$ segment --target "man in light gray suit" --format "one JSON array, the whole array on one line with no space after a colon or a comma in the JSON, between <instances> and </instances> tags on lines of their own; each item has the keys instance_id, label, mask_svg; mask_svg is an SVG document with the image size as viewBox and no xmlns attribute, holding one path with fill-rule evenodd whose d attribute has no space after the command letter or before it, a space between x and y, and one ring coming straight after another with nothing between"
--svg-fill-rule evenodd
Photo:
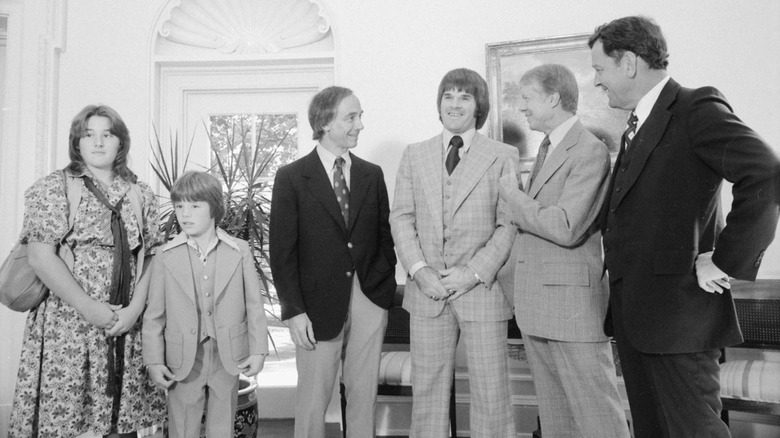
<instances>
[{"instance_id":1,"label":"man in light gray suit","mask_svg":"<svg viewBox=\"0 0 780 438\"><path fill-rule=\"evenodd\" d=\"M511 307L495 279L496 273L508 258L515 232L505 219L503 202L499 199L499 179L508 170L511 162L519 160L517 150L507 145L491 140L477 132L486 121L490 107L486 82L478 73L467 69L456 69L447 73L440 83L437 104L443 128L441 133L425 141L410 145L405 149L397 175L394 203L390 215L392 233L400 260L409 275L405 287L403 306L410 313L413 401L411 438L440 438L448 436L447 410L457 343L461 334L466 345L471 398L470 409L470 436L474 438L512 438L516 436L508 378L507 321L511 316Z\"/></svg>"},{"instance_id":2,"label":"man in light gray suit","mask_svg":"<svg viewBox=\"0 0 780 438\"><path fill-rule=\"evenodd\" d=\"M542 430L545 437L628 437L629 433L616 382L616 376L611 347L602 327L608 300L607 280L602 276L601 235L594 223L603 201L610 164L608 148L585 128L577 117L578 87L573 73L567 67L547 63L527 71L521 79L520 109L525 115L531 129L546 134L524 192L519 187L515 172L509 172L501 178L500 196L508 203L508 215L518 232L506 270L513 271L515 315L523 336L538 398Z\"/></svg>"}]
</instances>

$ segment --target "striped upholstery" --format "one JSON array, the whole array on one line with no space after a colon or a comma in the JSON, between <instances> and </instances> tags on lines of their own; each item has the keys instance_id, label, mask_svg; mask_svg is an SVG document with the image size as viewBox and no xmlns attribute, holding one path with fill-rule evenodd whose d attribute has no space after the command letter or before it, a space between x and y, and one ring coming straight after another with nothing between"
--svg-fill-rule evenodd
<instances>
[{"instance_id":1,"label":"striped upholstery","mask_svg":"<svg viewBox=\"0 0 780 438\"><path fill-rule=\"evenodd\" d=\"M735 360L726 362L721 365L721 396L738 399L780 403L780 362L775 362L759 360Z\"/></svg>"},{"instance_id":2,"label":"striped upholstery","mask_svg":"<svg viewBox=\"0 0 780 438\"><path fill-rule=\"evenodd\" d=\"M411 386L411 354L407 351L393 351L389 352L383 352L381 355L379 377L379 385L406 386Z\"/></svg>"}]
</instances>

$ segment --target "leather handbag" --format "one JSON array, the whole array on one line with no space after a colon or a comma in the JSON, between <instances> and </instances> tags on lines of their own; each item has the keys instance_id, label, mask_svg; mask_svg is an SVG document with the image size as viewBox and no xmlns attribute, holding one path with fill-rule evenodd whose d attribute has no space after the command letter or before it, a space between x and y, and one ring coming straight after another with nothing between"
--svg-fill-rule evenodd
<instances>
[{"instance_id":1,"label":"leather handbag","mask_svg":"<svg viewBox=\"0 0 780 438\"><path fill-rule=\"evenodd\" d=\"M47 297L49 290L37 276L29 264L27 258L27 244L17 243L0 268L0 302L11 310L24 312L36 307Z\"/></svg>"},{"instance_id":2,"label":"leather handbag","mask_svg":"<svg viewBox=\"0 0 780 438\"><path fill-rule=\"evenodd\" d=\"M20 312L26 312L36 307L48 297L49 290L36 274L28 262L27 253L27 245L20 241L15 245L10 254L0 267L0 303L12 310ZM74 261L71 249L65 241L65 237L72 231L76 211L80 198L80 185L72 184L68 187L66 173L61 171L67 199L69 205L68 230L60 240L57 249L58 255L72 271Z\"/></svg>"}]
</instances>

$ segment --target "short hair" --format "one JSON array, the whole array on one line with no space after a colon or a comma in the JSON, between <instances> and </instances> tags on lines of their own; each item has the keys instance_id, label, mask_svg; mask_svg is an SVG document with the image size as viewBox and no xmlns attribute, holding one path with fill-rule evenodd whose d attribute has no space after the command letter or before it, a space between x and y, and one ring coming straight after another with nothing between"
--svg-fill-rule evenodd
<instances>
[{"instance_id":1,"label":"short hair","mask_svg":"<svg viewBox=\"0 0 780 438\"><path fill-rule=\"evenodd\" d=\"M324 89L315 95L310 103L308 110L308 117L313 133L313 140L319 140L325 135L324 126L328 125L336 116L340 103L347 97L353 94L352 90L342 87L336 86L332 86Z\"/></svg>"},{"instance_id":2,"label":"short hair","mask_svg":"<svg viewBox=\"0 0 780 438\"><path fill-rule=\"evenodd\" d=\"M110 132L119 138L120 142L118 151L112 169L114 174L131 183L137 183L137 177L128 167L128 155L131 143L128 128L119 114L111 107L104 105L87 105L72 120L69 137L69 157L71 161L66 168L73 173L80 174L85 170L86 166L80 150L80 141L86 132L89 119L96 116L109 118L111 125Z\"/></svg>"},{"instance_id":3,"label":"short hair","mask_svg":"<svg viewBox=\"0 0 780 438\"><path fill-rule=\"evenodd\" d=\"M202 171L186 171L174 182L170 192L171 199L173 203L182 202L205 202L209 205L211 217L215 219L216 224L220 223L225 214L225 205L222 187L219 181L214 176Z\"/></svg>"},{"instance_id":4,"label":"short hair","mask_svg":"<svg viewBox=\"0 0 780 438\"><path fill-rule=\"evenodd\" d=\"M557 92L560 96L562 108L569 113L576 114L578 106L578 87L575 75L569 68L559 64L544 64L526 71L520 79L520 84L538 84L547 96Z\"/></svg>"},{"instance_id":5,"label":"short hair","mask_svg":"<svg viewBox=\"0 0 780 438\"><path fill-rule=\"evenodd\" d=\"M646 62L651 69L664 70L668 65L668 59L667 44L660 28L651 18L640 16L630 16L617 19L597 27L589 39L588 44L591 49L598 40L602 41L604 53L616 61L620 60L626 51L631 51Z\"/></svg>"},{"instance_id":6,"label":"short hair","mask_svg":"<svg viewBox=\"0 0 780 438\"><path fill-rule=\"evenodd\" d=\"M459 68L450 71L443 77L439 86L437 98L437 110L441 118L441 103L443 95L446 91L452 90L461 91L470 94L475 97L476 107L475 115L476 119L476 129L481 129L487 119L490 110L490 106L487 83L478 73L472 70L464 68Z\"/></svg>"}]
</instances>

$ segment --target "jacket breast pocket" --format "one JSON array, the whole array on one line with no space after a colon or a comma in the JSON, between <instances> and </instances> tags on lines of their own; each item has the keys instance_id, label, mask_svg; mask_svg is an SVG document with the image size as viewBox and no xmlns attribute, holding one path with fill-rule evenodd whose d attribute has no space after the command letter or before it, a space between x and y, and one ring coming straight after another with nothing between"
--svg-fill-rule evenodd
<instances>
[{"instance_id":1,"label":"jacket breast pocket","mask_svg":"<svg viewBox=\"0 0 780 438\"><path fill-rule=\"evenodd\" d=\"M246 321L243 322L229 329L231 356L237 363L249 356L249 345L248 326Z\"/></svg>"},{"instance_id":2,"label":"jacket breast pocket","mask_svg":"<svg viewBox=\"0 0 780 438\"><path fill-rule=\"evenodd\" d=\"M542 276L542 284L546 286L573 286L590 287L589 269L587 264L577 263L543 263Z\"/></svg>"},{"instance_id":3,"label":"jacket breast pocket","mask_svg":"<svg viewBox=\"0 0 780 438\"><path fill-rule=\"evenodd\" d=\"M183 337L182 333L168 330L166 329L164 334L165 342L165 351L166 363L169 368L179 368L182 366L183 358Z\"/></svg>"}]
</instances>

